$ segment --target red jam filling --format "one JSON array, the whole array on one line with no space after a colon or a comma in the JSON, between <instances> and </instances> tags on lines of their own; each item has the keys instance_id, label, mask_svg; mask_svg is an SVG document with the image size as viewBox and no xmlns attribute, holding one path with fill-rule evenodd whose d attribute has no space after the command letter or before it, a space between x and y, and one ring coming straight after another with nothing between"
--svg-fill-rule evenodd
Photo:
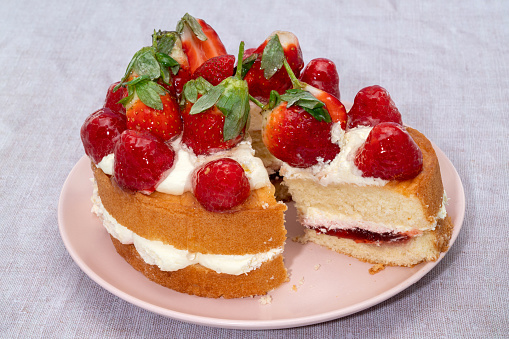
<instances>
[{"instance_id":1,"label":"red jam filling","mask_svg":"<svg viewBox=\"0 0 509 339\"><path fill-rule=\"evenodd\" d=\"M341 238L345 238L353 240L357 243L366 243L370 244L379 243L398 243L408 241L410 238L410 236L404 233L386 232L382 233L378 233L365 230L357 228L351 229L343 229L327 230L323 228L312 227L315 231L331 236L335 236Z\"/></svg>"}]
</instances>

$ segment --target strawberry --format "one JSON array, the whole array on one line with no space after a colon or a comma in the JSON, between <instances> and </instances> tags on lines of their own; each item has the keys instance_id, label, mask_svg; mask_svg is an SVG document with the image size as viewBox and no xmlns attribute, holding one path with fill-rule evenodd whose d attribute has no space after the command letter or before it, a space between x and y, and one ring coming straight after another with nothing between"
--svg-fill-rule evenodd
<instances>
[{"instance_id":1,"label":"strawberry","mask_svg":"<svg viewBox=\"0 0 509 339\"><path fill-rule=\"evenodd\" d=\"M180 33L182 42L182 47L188 59L191 74L208 59L218 56L227 54L226 50L218 35L213 28L201 19L197 19L186 13L178 23L176 30Z\"/></svg>"},{"instance_id":2,"label":"strawberry","mask_svg":"<svg viewBox=\"0 0 509 339\"><path fill-rule=\"evenodd\" d=\"M104 107L109 109L115 113L119 113L120 114L125 115L126 111L124 106L118 102L123 98L128 96L128 92L126 88L121 87L116 90L114 90L120 82L115 82L109 86L105 100Z\"/></svg>"},{"instance_id":3,"label":"strawberry","mask_svg":"<svg viewBox=\"0 0 509 339\"><path fill-rule=\"evenodd\" d=\"M239 143L243 138L249 118L249 96L247 83L241 79L242 65L238 67L235 75L225 79L215 86L201 77L188 82L185 86L183 91L184 105L183 114L184 130L182 138L182 142L193 150L197 155L214 153L220 150L230 149ZM242 42L239 51L239 60L242 60L244 42Z\"/></svg>"},{"instance_id":4,"label":"strawberry","mask_svg":"<svg viewBox=\"0 0 509 339\"><path fill-rule=\"evenodd\" d=\"M222 158L207 163L194 171L192 179L193 192L196 198L205 209L212 212L222 212L230 210L246 201L250 194L250 186L249 181L242 166L235 160L228 158Z\"/></svg>"},{"instance_id":5,"label":"strawberry","mask_svg":"<svg viewBox=\"0 0 509 339\"><path fill-rule=\"evenodd\" d=\"M307 84L302 88L312 94L315 98L324 103L327 110L331 118L332 122L337 122L341 123L341 127L344 131L346 129L347 119L347 114L346 109L339 99L333 95L323 90L314 87Z\"/></svg>"},{"instance_id":6,"label":"strawberry","mask_svg":"<svg viewBox=\"0 0 509 339\"><path fill-rule=\"evenodd\" d=\"M332 122L324 120L320 121L309 113L303 108L296 105L289 107L287 102L283 101L278 105L265 117L262 132L263 141L268 150L277 158L287 163L293 167L306 168L318 163L321 158L324 161L330 161L339 153L340 149L338 145L331 142L331 130Z\"/></svg>"},{"instance_id":7,"label":"strawberry","mask_svg":"<svg viewBox=\"0 0 509 339\"><path fill-rule=\"evenodd\" d=\"M293 72L298 76L304 65L301 49L297 37L292 33L288 32L276 31L269 37L248 57L244 59L243 63L246 70L244 78L248 84L250 94L257 99L266 102L269 100L271 90L275 90L281 95L288 89L292 87L292 83L286 71L282 69L283 63L282 59L286 58Z\"/></svg>"},{"instance_id":8,"label":"strawberry","mask_svg":"<svg viewBox=\"0 0 509 339\"><path fill-rule=\"evenodd\" d=\"M214 86L218 85L220 83L225 79L233 75L234 73L235 56L231 55L223 55L214 57L207 60L193 73L192 78L195 79L201 76L202 77Z\"/></svg>"},{"instance_id":9,"label":"strawberry","mask_svg":"<svg viewBox=\"0 0 509 339\"><path fill-rule=\"evenodd\" d=\"M113 112L108 108L102 108L91 114L85 121L81 128L80 134L82 142L84 146L85 152L92 160L96 165L107 155L113 153L116 141L120 135L126 128L126 119L124 115L118 114Z\"/></svg>"},{"instance_id":10,"label":"strawberry","mask_svg":"<svg viewBox=\"0 0 509 339\"><path fill-rule=\"evenodd\" d=\"M394 122L402 125L401 114L395 105L386 89L377 85L362 88L357 94L354 100L354 104L348 114L348 128L353 128L359 126L368 126L372 127L382 122Z\"/></svg>"},{"instance_id":11,"label":"strawberry","mask_svg":"<svg viewBox=\"0 0 509 339\"><path fill-rule=\"evenodd\" d=\"M324 91L334 96L338 99L340 99L339 82L339 77L336 66L331 60L324 58L317 58L310 61L306 66L302 72L299 79L308 84Z\"/></svg>"},{"instance_id":12,"label":"strawberry","mask_svg":"<svg viewBox=\"0 0 509 339\"><path fill-rule=\"evenodd\" d=\"M126 115L127 117L127 126L129 129L146 130L164 140L170 140L179 135L182 130L182 120L180 114L180 109L178 104L171 94L163 91L162 90L160 98L163 108L159 110L146 105L143 101L139 99L135 96L127 105Z\"/></svg>"},{"instance_id":13,"label":"strawberry","mask_svg":"<svg viewBox=\"0 0 509 339\"><path fill-rule=\"evenodd\" d=\"M114 177L116 181L121 188L140 192L146 194L154 192L157 186L167 175L174 165L175 153L171 147L155 136L146 131L125 130L120 136L114 150Z\"/></svg>"},{"instance_id":14,"label":"strawberry","mask_svg":"<svg viewBox=\"0 0 509 339\"><path fill-rule=\"evenodd\" d=\"M422 168L423 164L422 152L406 130L399 124L392 122L383 122L374 126L363 145L358 150L355 156L354 161L355 165L361 170L364 177L374 177L386 180L405 180L413 178L418 175Z\"/></svg>"}]
</instances>

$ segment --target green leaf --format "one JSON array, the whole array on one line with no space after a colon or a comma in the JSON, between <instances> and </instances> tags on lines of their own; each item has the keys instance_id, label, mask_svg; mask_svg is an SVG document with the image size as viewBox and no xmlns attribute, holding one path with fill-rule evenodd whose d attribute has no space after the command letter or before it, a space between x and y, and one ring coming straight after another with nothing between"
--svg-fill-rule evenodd
<instances>
[{"instance_id":1,"label":"green leaf","mask_svg":"<svg viewBox=\"0 0 509 339\"><path fill-rule=\"evenodd\" d=\"M197 20L189 14L187 12L177 24L177 26L176 31L181 34L183 34L182 33L184 29L184 25L187 24L199 40L204 41L208 39L206 35L204 33L201 26Z\"/></svg>"},{"instance_id":2,"label":"green leaf","mask_svg":"<svg viewBox=\"0 0 509 339\"><path fill-rule=\"evenodd\" d=\"M152 80L156 79L160 76L161 72L159 63L156 58L153 49L149 48L138 56L135 62L132 70L140 76L144 76L144 75L148 76Z\"/></svg>"},{"instance_id":3,"label":"green leaf","mask_svg":"<svg viewBox=\"0 0 509 339\"><path fill-rule=\"evenodd\" d=\"M242 80L246 76L248 72L251 68L256 60L258 56L258 54L254 53L252 54L242 62Z\"/></svg>"},{"instance_id":4,"label":"green leaf","mask_svg":"<svg viewBox=\"0 0 509 339\"><path fill-rule=\"evenodd\" d=\"M291 107L292 105L296 105L302 108L312 115L316 119L319 121L331 122L331 118L330 115L326 109L324 103L313 96L310 92L299 89L290 89L285 92L285 94L281 95L281 100L286 101L287 103L287 107Z\"/></svg>"},{"instance_id":5,"label":"green leaf","mask_svg":"<svg viewBox=\"0 0 509 339\"><path fill-rule=\"evenodd\" d=\"M153 47L155 47L155 53L162 53L170 55L173 48L178 38L178 33L173 31L160 31L154 32L153 37Z\"/></svg>"},{"instance_id":6,"label":"green leaf","mask_svg":"<svg viewBox=\"0 0 509 339\"><path fill-rule=\"evenodd\" d=\"M271 110L280 104L281 100L281 96L280 95L277 91L273 90L270 92L269 101L266 106L267 108L265 109L269 109Z\"/></svg>"},{"instance_id":7,"label":"green leaf","mask_svg":"<svg viewBox=\"0 0 509 339\"><path fill-rule=\"evenodd\" d=\"M198 77L197 79L191 80L184 85L182 98L181 99L181 104L184 104L186 100L192 103L196 102L199 94L203 95L209 91L213 86L206 80L202 77Z\"/></svg>"},{"instance_id":8,"label":"green leaf","mask_svg":"<svg viewBox=\"0 0 509 339\"><path fill-rule=\"evenodd\" d=\"M261 63L261 67L264 71L264 77L269 80L283 65L285 57L283 48L280 42L278 35L274 33L274 35L268 42L263 51L262 56Z\"/></svg>"},{"instance_id":9,"label":"green leaf","mask_svg":"<svg viewBox=\"0 0 509 339\"><path fill-rule=\"evenodd\" d=\"M225 122L223 130L223 137L225 141L232 139L238 136L246 125L249 118L249 113L250 109L249 102L249 96L248 87L246 81L233 77L231 77L224 80L221 84L226 88L216 103L217 108L225 115Z\"/></svg>"},{"instance_id":10,"label":"green leaf","mask_svg":"<svg viewBox=\"0 0 509 339\"><path fill-rule=\"evenodd\" d=\"M163 110L163 105L160 96L165 94L166 92L163 87L152 81L144 81L136 84L135 87L136 93L140 100L146 105L154 109L159 110Z\"/></svg>"},{"instance_id":11,"label":"green leaf","mask_svg":"<svg viewBox=\"0 0 509 339\"><path fill-rule=\"evenodd\" d=\"M210 108L215 105L218 100L220 96L224 91L224 86L218 85L213 87L206 93L199 98L194 104L191 109L189 114L191 115L195 114L200 113Z\"/></svg>"},{"instance_id":12,"label":"green leaf","mask_svg":"<svg viewBox=\"0 0 509 339\"><path fill-rule=\"evenodd\" d=\"M168 55L163 53L157 53L155 54L157 61L161 64L159 65L164 66L160 69L169 68L172 70L173 75L177 74L180 68L180 64L174 59Z\"/></svg>"}]
</instances>

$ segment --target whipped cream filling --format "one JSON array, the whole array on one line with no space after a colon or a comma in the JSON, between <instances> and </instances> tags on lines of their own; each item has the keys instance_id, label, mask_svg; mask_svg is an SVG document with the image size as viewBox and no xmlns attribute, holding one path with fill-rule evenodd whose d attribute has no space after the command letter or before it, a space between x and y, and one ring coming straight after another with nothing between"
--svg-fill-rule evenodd
<instances>
[{"instance_id":1,"label":"whipped cream filling","mask_svg":"<svg viewBox=\"0 0 509 339\"><path fill-rule=\"evenodd\" d=\"M123 244L133 244L144 261L148 264L157 266L163 271L175 271L194 264L199 264L220 273L224 273L234 275L239 275L247 273L258 268L265 262L272 260L283 252L283 247L272 249L267 252L253 254L237 255L229 255L193 253L186 250L181 250L157 240L151 240L141 237L124 226L118 223L116 219L105 209L99 196L96 182L92 179L94 183L94 187L93 194L91 199L93 204L92 210L103 222L104 226L109 233Z\"/></svg>"},{"instance_id":2,"label":"whipped cream filling","mask_svg":"<svg viewBox=\"0 0 509 339\"><path fill-rule=\"evenodd\" d=\"M410 227L406 224L394 225L389 225L381 223L353 219L340 214L323 211L315 207L308 208L305 216L301 216L301 223L309 228L315 228L320 230L323 232L334 230L341 230L360 229L375 233L403 233L412 236L419 235L426 231L430 231L435 229L439 221L445 218L447 214L446 208L447 198L445 191L444 192L441 206L437 214L434 218L434 222L430 223L428 227L418 229Z\"/></svg>"},{"instance_id":3,"label":"whipped cream filling","mask_svg":"<svg viewBox=\"0 0 509 339\"><path fill-rule=\"evenodd\" d=\"M389 181L378 178L370 177L363 177L361 171L354 165L354 158L358 148L362 146L373 127L359 127L351 129L345 132L341 127L339 123L334 123L331 128L331 141L339 145L341 150L332 161L328 162L320 161L315 165L308 168L298 168L292 167L284 162L279 172L287 179L301 179L314 181L324 186L335 183L354 184L360 186L384 186Z\"/></svg>"},{"instance_id":4,"label":"whipped cream filling","mask_svg":"<svg viewBox=\"0 0 509 339\"><path fill-rule=\"evenodd\" d=\"M195 169L208 162L221 158L231 158L237 161L244 169L252 190L261 188L270 185L270 181L267 172L261 159L254 156L255 152L252 147L250 140L244 140L233 148L228 150L217 152L211 155L204 155L196 156L193 151L184 145L180 137L170 143L176 154L174 166L168 173L167 177L156 187L156 191L174 195L181 195L185 192L192 190L192 175ZM113 175L114 158L114 154L108 154L96 165L106 174Z\"/></svg>"}]
</instances>

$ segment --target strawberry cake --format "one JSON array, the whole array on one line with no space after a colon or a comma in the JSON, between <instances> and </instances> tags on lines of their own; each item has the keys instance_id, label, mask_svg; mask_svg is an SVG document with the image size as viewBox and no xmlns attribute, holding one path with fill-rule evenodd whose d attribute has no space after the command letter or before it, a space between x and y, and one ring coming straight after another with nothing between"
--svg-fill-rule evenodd
<instances>
[{"instance_id":1,"label":"strawberry cake","mask_svg":"<svg viewBox=\"0 0 509 339\"><path fill-rule=\"evenodd\" d=\"M237 57L228 53L214 29L204 21L186 14L178 23L175 31L154 31L151 45L141 49L133 56L122 79L109 87L103 107L89 116L81 128L81 138L94 174L93 211L102 221L117 252L134 268L156 283L177 291L204 297L234 298L265 294L289 280L283 260L286 231L284 225L285 201L294 200L305 233L298 241L315 243L368 262L381 265L411 266L423 261L436 260L441 252L446 250L453 227L445 209L445 197L437 158L429 141L417 131L403 125L399 112L385 90L377 85L360 90L348 114L340 99L338 71L332 61L322 58L311 60L305 68L298 40L291 32L276 31L257 47L245 50L242 41Z\"/></svg>"}]
</instances>

